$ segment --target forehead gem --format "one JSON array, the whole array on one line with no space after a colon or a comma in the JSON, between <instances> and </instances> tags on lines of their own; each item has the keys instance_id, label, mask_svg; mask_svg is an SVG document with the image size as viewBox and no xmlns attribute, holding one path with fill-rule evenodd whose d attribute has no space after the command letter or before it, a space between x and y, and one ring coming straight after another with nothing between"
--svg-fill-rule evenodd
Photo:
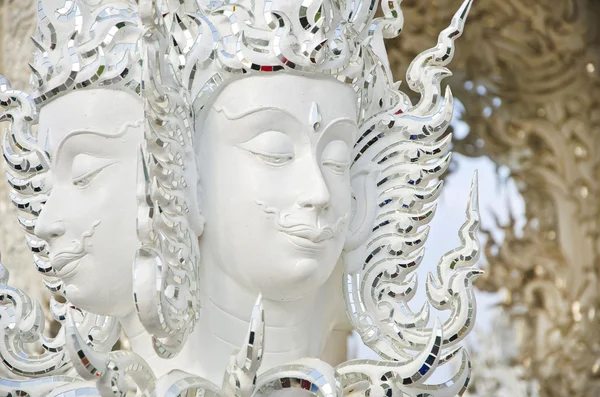
<instances>
[{"instance_id":1,"label":"forehead gem","mask_svg":"<svg viewBox=\"0 0 600 397\"><path fill-rule=\"evenodd\" d=\"M321 121L321 117L318 105L314 102L313 102L311 106L309 117L309 124L313 129L314 133L318 130Z\"/></svg>"}]
</instances>

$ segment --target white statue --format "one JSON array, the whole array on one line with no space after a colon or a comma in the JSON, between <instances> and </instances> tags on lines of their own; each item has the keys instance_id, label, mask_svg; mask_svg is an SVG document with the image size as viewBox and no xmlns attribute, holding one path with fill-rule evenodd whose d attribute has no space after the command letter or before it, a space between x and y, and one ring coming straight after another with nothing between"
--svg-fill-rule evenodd
<instances>
[{"instance_id":1,"label":"white statue","mask_svg":"<svg viewBox=\"0 0 600 397\"><path fill-rule=\"evenodd\" d=\"M140 391L164 393L172 386L181 391L195 388L228 395L265 395L279 389L302 388L319 395L403 392L453 395L464 390L470 372L465 352L461 369L448 385L424 386L433 369L461 352L456 346L472 328L475 303L470 284L478 251L476 186L461 235L463 246L447 255L427 284L430 301L439 310L453 310L449 321L428 328L429 306L414 313L408 305L417 288L414 272L421 260L427 229L419 229L431 219L441 184L433 181L447 168L449 137L440 139L452 116L452 98L448 90L442 102L440 84L471 3L467 0L435 48L421 54L409 69L408 85L423 96L415 107L392 81L382 38L397 36L403 24L399 2L383 2L384 18L374 19L375 4L283 0L227 3L142 1L139 7L145 26L141 48L132 40L140 34L135 1L40 1L40 52L33 69L43 95L16 93L5 84L0 92L14 124L4 150L13 166L14 198L29 204L46 201L34 231L50 245L50 266L43 261L43 242L30 238L31 246L42 247L37 266L59 277L46 283L81 308L102 316L67 312L66 352L49 374L64 373L71 363L83 379L100 379L96 390L106 394L111 381L121 389L124 375L132 376ZM320 362L334 329L349 329L343 307L364 341L387 361ZM134 353L106 353L116 336L113 316L124 326ZM260 293L265 310L265 349L255 339L259 313L253 303ZM31 232L39 207L21 222ZM54 90L50 77L56 67L63 79ZM51 181L53 189L46 200L50 183L37 190L30 181ZM138 242L134 234L136 214L141 247L131 268ZM137 151L143 123L147 134L142 152ZM135 205L136 171L139 184L139 211ZM37 122L37 135L22 134ZM136 93L140 79L144 111ZM121 58L106 63L111 50ZM136 58L143 57L141 79ZM244 339L248 349L235 353ZM172 368L181 370L155 380ZM261 375L253 379L262 358ZM29 156L38 160L22 165Z\"/></svg>"}]
</instances>

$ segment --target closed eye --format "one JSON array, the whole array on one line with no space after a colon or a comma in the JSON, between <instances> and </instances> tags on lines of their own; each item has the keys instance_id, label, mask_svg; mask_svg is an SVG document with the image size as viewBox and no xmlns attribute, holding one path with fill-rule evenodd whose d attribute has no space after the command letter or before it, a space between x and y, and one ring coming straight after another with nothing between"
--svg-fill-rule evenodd
<instances>
[{"instance_id":1,"label":"closed eye","mask_svg":"<svg viewBox=\"0 0 600 397\"><path fill-rule=\"evenodd\" d=\"M349 169L350 163L350 152L347 144L341 140L335 140L326 145L323 151L321 164L334 172L334 173L341 174L345 173Z\"/></svg>"},{"instance_id":2,"label":"closed eye","mask_svg":"<svg viewBox=\"0 0 600 397\"><path fill-rule=\"evenodd\" d=\"M83 188L87 187L98 174L106 168L115 163L110 163L101 167L87 172L78 177L74 177L72 181L73 185L78 187Z\"/></svg>"},{"instance_id":3,"label":"closed eye","mask_svg":"<svg viewBox=\"0 0 600 397\"><path fill-rule=\"evenodd\" d=\"M250 152L261 160L271 165L278 166L284 165L291 161L294 157L292 153L274 154L270 153L270 154L255 152Z\"/></svg>"},{"instance_id":4,"label":"closed eye","mask_svg":"<svg viewBox=\"0 0 600 397\"><path fill-rule=\"evenodd\" d=\"M249 152L266 164L273 166L282 166L294 159L294 145L290 137L283 133L278 131L266 131L243 143L239 144L239 147Z\"/></svg>"},{"instance_id":5,"label":"closed eye","mask_svg":"<svg viewBox=\"0 0 600 397\"><path fill-rule=\"evenodd\" d=\"M323 166L330 168L333 172L340 174L342 174L348 170L350 163L348 162L341 162L333 160L325 160L322 162Z\"/></svg>"}]
</instances>

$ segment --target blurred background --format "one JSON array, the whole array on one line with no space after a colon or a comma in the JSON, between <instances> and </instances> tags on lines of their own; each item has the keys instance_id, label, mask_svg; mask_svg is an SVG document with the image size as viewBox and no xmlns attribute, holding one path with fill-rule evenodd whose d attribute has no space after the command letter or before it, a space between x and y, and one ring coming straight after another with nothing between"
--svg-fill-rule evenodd
<instances>
[{"instance_id":1,"label":"blurred background","mask_svg":"<svg viewBox=\"0 0 600 397\"><path fill-rule=\"evenodd\" d=\"M457 230L463 222L470 181L474 170L479 170L483 252L481 265L487 273L476 282L479 308L476 329L468 341L473 363L473 377L469 391L471 396L492 397L600 397L600 200L599 194L600 166L600 52L600 2L596 0L475 0L463 37L458 40L456 55L450 67L455 76L446 80L458 101L453 129L455 154L427 245L427 256L419 271L422 282L444 252L458 246ZM419 52L436 44L438 33L447 26L462 0L403 0L405 27L399 38L388 41L388 54L397 80L402 80L409 63ZM11 79L13 87L27 89L30 61L36 9L34 0L0 0L0 72ZM31 257L8 197L7 185L0 183L0 247L3 262L13 269L11 282L42 301L48 299L31 264ZM350 357L367 357L373 355L352 336L349 343Z\"/></svg>"}]
</instances>

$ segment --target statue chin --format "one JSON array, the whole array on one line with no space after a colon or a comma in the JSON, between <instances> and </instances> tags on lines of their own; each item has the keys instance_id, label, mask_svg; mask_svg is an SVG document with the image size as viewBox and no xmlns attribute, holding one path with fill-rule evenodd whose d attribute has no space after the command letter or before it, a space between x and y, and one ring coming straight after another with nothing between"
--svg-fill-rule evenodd
<instances>
[{"instance_id":1,"label":"statue chin","mask_svg":"<svg viewBox=\"0 0 600 397\"><path fill-rule=\"evenodd\" d=\"M257 294L261 293L265 299L273 301L291 301L303 298L309 295L316 293L325 283L330 275L327 270L322 268L317 260L309 258L299 260L288 268L279 270L278 272L270 272L273 276L268 280L256 279L250 289Z\"/></svg>"}]
</instances>

